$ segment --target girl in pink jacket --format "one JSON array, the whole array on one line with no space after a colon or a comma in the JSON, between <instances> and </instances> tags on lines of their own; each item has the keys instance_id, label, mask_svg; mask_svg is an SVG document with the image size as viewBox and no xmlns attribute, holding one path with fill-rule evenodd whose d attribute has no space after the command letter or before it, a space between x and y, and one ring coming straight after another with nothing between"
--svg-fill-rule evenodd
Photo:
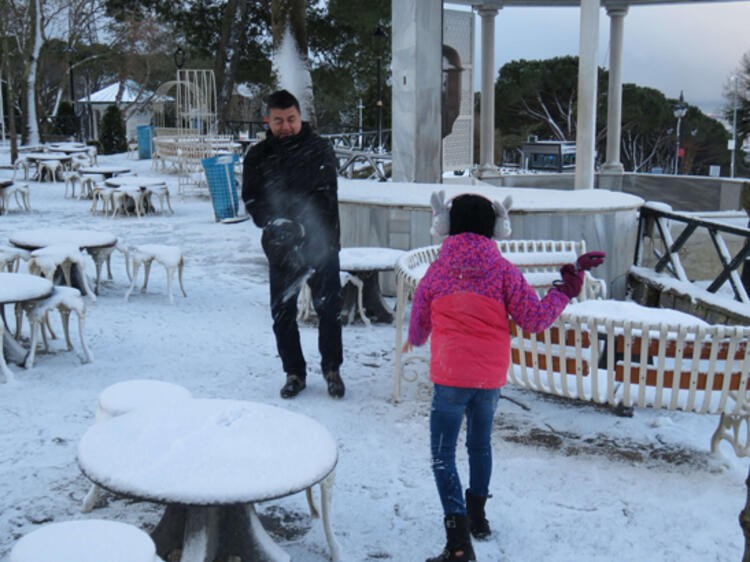
<instances>
[{"instance_id":1,"label":"girl in pink jacket","mask_svg":"<svg viewBox=\"0 0 750 562\"><path fill-rule=\"evenodd\" d=\"M584 271L603 262L604 253L592 252L579 258L578 265L568 264L561 269L562 280L540 300L535 291L526 281L518 268L502 257L493 238L505 228L504 236L510 235L507 211L511 199L503 206L478 195L466 194L454 198L449 210L443 209L449 221L446 231L435 234L450 234L443 242L438 258L428 269L416 290L413 302L408 338L403 351L424 344L431 335L430 375L434 388L430 420L432 467L443 509L447 541L444 552L426 562L470 561L475 560L470 534L479 539L489 538L490 530L484 509L487 498L492 465L491 428L501 389L506 383L510 357L509 316L526 331L539 332L549 327L560 314L569 301L580 293ZM467 422L467 449L469 457L469 488L463 493L455 462L455 452L459 430L465 415Z\"/></svg>"}]
</instances>

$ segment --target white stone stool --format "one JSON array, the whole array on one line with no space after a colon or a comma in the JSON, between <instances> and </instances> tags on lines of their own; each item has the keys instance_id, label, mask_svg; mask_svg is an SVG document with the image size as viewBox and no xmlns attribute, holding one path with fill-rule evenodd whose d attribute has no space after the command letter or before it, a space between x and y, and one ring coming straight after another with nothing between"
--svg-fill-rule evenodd
<instances>
[{"instance_id":1,"label":"white stone stool","mask_svg":"<svg viewBox=\"0 0 750 562\"><path fill-rule=\"evenodd\" d=\"M70 312L75 312L78 316L79 336L83 354L82 363L87 363L93 361L93 357L85 341L84 331L86 308L80 293L77 289L69 287L55 286L52 295L39 301L35 301L23 306L30 324L31 337L30 350L24 362L24 368L28 369L33 367L39 334L41 334L45 347L45 351L49 351L48 342L46 333L47 329L53 338L55 337L49 322L49 313L54 310L58 310L61 316L65 339L69 351L74 349L70 338L69 323Z\"/></svg>"},{"instance_id":2,"label":"white stone stool","mask_svg":"<svg viewBox=\"0 0 750 562\"><path fill-rule=\"evenodd\" d=\"M158 244L147 244L138 246L132 246L127 249L127 255L132 265L132 277L131 284L125 295L126 302L135 286L140 265L144 265L144 282L140 293L146 292L152 262L156 261L165 267L167 279L167 291L170 304L173 304L172 284L174 273L177 272L180 289L184 297L187 297L182 281L182 275L184 264L184 258L182 252L178 247Z\"/></svg>"},{"instance_id":3,"label":"white stone stool","mask_svg":"<svg viewBox=\"0 0 750 562\"><path fill-rule=\"evenodd\" d=\"M42 276L54 282L55 274L59 267L63 275L65 283L69 286L73 284L72 269L75 265L78 271L83 292L93 301L97 300L94 292L90 289L85 271L85 256L76 245L68 244L57 244L43 247L32 251L28 264L29 273ZM98 290L99 269L97 269L97 282L96 289Z\"/></svg>"},{"instance_id":4,"label":"white stone stool","mask_svg":"<svg viewBox=\"0 0 750 562\"><path fill-rule=\"evenodd\" d=\"M177 384L151 379L133 379L114 384L106 388L99 396L95 420L101 422L139 408L157 406L168 408L176 402L193 398L189 390ZM99 494L100 488L94 483L82 503L81 511L85 513L92 510Z\"/></svg>"},{"instance_id":5,"label":"white stone stool","mask_svg":"<svg viewBox=\"0 0 750 562\"><path fill-rule=\"evenodd\" d=\"M18 185L15 184L0 190L0 214L8 214L11 196L15 197L15 202L19 209L27 211L31 211L30 198L30 190L28 184Z\"/></svg>"},{"instance_id":6,"label":"white stone stool","mask_svg":"<svg viewBox=\"0 0 750 562\"><path fill-rule=\"evenodd\" d=\"M11 550L9 562L155 562L161 559L157 557L154 542L147 533L132 525L121 522L91 519L47 524L21 538Z\"/></svg>"}]
</instances>

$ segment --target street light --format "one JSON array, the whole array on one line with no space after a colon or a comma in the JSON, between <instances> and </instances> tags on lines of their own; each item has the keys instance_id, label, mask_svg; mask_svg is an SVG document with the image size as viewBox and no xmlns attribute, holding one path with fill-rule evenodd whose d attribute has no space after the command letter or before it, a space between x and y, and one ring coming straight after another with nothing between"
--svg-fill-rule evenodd
<instances>
[{"instance_id":1,"label":"street light","mask_svg":"<svg viewBox=\"0 0 750 562\"><path fill-rule=\"evenodd\" d=\"M184 49L179 45L174 52L173 56L175 64L178 70L178 71L182 69L184 65L186 55Z\"/></svg>"},{"instance_id":2,"label":"street light","mask_svg":"<svg viewBox=\"0 0 750 562\"><path fill-rule=\"evenodd\" d=\"M81 108L76 100L75 91L74 68L73 61L74 57L77 52L75 48L71 45L64 48L64 51L68 56L69 86L69 95L70 103L74 113L74 137L77 141L81 141L80 132L81 128L80 123Z\"/></svg>"},{"instance_id":3,"label":"street light","mask_svg":"<svg viewBox=\"0 0 750 562\"><path fill-rule=\"evenodd\" d=\"M377 26L373 34L376 40L377 48L377 99L376 103L377 111L377 152L382 152L382 110L383 106L382 95L382 80L381 76L382 70L382 41L385 36L384 32L380 26Z\"/></svg>"},{"instance_id":4,"label":"street light","mask_svg":"<svg viewBox=\"0 0 750 562\"><path fill-rule=\"evenodd\" d=\"M679 170L680 144L680 133L681 121L686 115L688 107L684 100L683 92L681 91L678 103L674 106L674 115L677 120L676 131L676 147L674 169L674 174L678 174Z\"/></svg>"},{"instance_id":5,"label":"street light","mask_svg":"<svg viewBox=\"0 0 750 562\"><path fill-rule=\"evenodd\" d=\"M730 177L735 178L735 166L737 145L736 147L737 139L737 110L738 88L738 76L736 75L731 76L731 80L734 84L733 95L733 125L732 130L733 134L733 138L731 146L731 168Z\"/></svg>"}]
</instances>

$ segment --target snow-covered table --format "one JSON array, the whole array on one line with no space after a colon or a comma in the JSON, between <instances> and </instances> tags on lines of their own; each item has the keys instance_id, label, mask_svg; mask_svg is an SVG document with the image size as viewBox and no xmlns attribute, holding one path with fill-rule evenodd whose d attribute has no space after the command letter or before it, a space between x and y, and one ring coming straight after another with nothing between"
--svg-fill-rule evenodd
<instances>
[{"instance_id":1,"label":"snow-covered table","mask_svg":"<svg viewBox=\"0 0 750 562\"><path fill-rule=\"evenodd\" d=\"M87 166L79 168L79 172L83 174L94 175L99 175L104 176L105 180L121 174L127 173L131 171L130 168L119 166Z\"/></svg>"},{"instance_id":2,"label":"snow-covered table","mask_svg":"<svg viewBox=\"0 0 750 562\"><path fill-rule=\"evenodd\" d=\"M0 339L2 343L2 349L0 349L0 384L12 379L12 374L6 365L5 354L6 348L13 361L22 361L26 353L25 349L4 330L4 308L6 304L24 303L46 297L52 293L53 287L52 282L41 277L25 274L0 272L0 312L2 312L2 319L0 319Z\"/></svg>"},{"instance_id":3,"label":"snow-covered table","mask_svg":"<svg viewBox=\"0 0 750 562\"><path fill-rule=\"evenodd\" d=\"M182 550L181 562L204 562L233 555L245 560L289 560L289 556L273 541L263 528L254 508L253 503L288 496L320 483L323 508L323 523L333 560L338 560L338 551L328 520L329 492L338 455L336 442L325 427L309 417L270 405L234 400L201 399L184 401L168 408L152 407L136 410L95 425L85 433L78 446L78 462L84 474L97 484L116 493L167 505L164 516L152 534L159 555L164 558L175 549Z\"/></svg>"},{"instance_id":4,"label":"snow-covered table","mask_svg":"<svg viewBox=\"0 0 750 562\"><path fill-rule=\"evenodd\" d=\"M118 240L115 235L108 232L85 230L63 229L31 229L11 233L9 240L13 246L31 251L51 245L74 245L91 256L95 264L96 270L96 282L94 292L98 293L102 264L108 260L114 250ZM73 283L85 295L83 283Z\"/></svg>"},{"instance_id":5,"label":"snow-covered table","mask_svg":"<svg viewBox=\"0 0 750 562\"><path fill-rule=\"evenodd\" d=\"M362 298L366 315L376 322L392 323L393 319L393 313L384 301L381 293L379 281L379 273L383 271L393 271L398 260L406 252L397 249L378 247L350 247L341 249L339 254L340 270L351 274L362 280L363 290ZM354 316L347 312L356 305L356 294L348 296L345 292L342 317Z\"/></svg>"}]
</instances>

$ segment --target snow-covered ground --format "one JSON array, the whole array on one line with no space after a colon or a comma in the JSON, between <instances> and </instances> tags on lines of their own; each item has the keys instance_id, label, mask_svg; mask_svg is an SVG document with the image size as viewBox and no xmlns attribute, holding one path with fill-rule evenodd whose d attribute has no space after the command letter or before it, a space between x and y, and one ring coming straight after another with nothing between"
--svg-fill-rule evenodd
<instances>
[{"instance_id":1,"label":"snow-covered ground","mask_svg":"<svg viewBox=\"0 0 750 562\"><path fill-rule=\"evenodd\" d=\"M266 263L259 244L259 230L251 223L215 224L209 198L195 194L179 199L176 176L167 176L176 214L109 218L89 213L90 202L64 198L64 184L31 183L32 214L14 210L0 218L0 246L16 230L43 227L95 229L114 233L123 244L179 244L185 253L185 299L177 293L174 306L167 302L163 268L154 265L147 295L136 292L124 302L128 281L121 253L113 255L113 279L103 283L97 302L88 302L87 331L94 362L86 365L55 341L53 354L40 354L29 372L11 364L17 381L0 386L0 559L5 560L15 540L46 522L92 517L126 521L148 530L158 519L162 507L107 495L90 515L78 512L89 484L76 464L76 444L93 421L98 394L110 384L133 378L155 378L184 385L196 396L262 401L311 416L329 428L340 447L331 515L336 536L348 561L388 560L414 562L439 552L443 544L442 515L430 468L428 437L429 403L408 384L403 403L392 402L394 326L356 324L344 328L346 399L337 402L328 397L319 372L315 326L302 325L302 338L309 365L308 388L294 400L284 402L277 393L284 380L271 331ZM707 455L717 417L638 409L632 418L619 418L606 409L571 403L508 387L496 417L494 436L494 472L487 509L494 532L490 541L475 544L479 561L568 561L573 560L736 561L745 547L736 518L744 503L748 460L735 458L726 446L724 463ZM320 523L309 518L304 493L259 505L267 526L296 561L313 562L327 560L327 547ZM150 161L135 161L119 155L99 158L102 163L127 165L142 175L151 174ZM458 458L463 479L468 476L464 449ZM0 170L0 178L10 177L10 170Z\"/></svg>"}]
</instances>

